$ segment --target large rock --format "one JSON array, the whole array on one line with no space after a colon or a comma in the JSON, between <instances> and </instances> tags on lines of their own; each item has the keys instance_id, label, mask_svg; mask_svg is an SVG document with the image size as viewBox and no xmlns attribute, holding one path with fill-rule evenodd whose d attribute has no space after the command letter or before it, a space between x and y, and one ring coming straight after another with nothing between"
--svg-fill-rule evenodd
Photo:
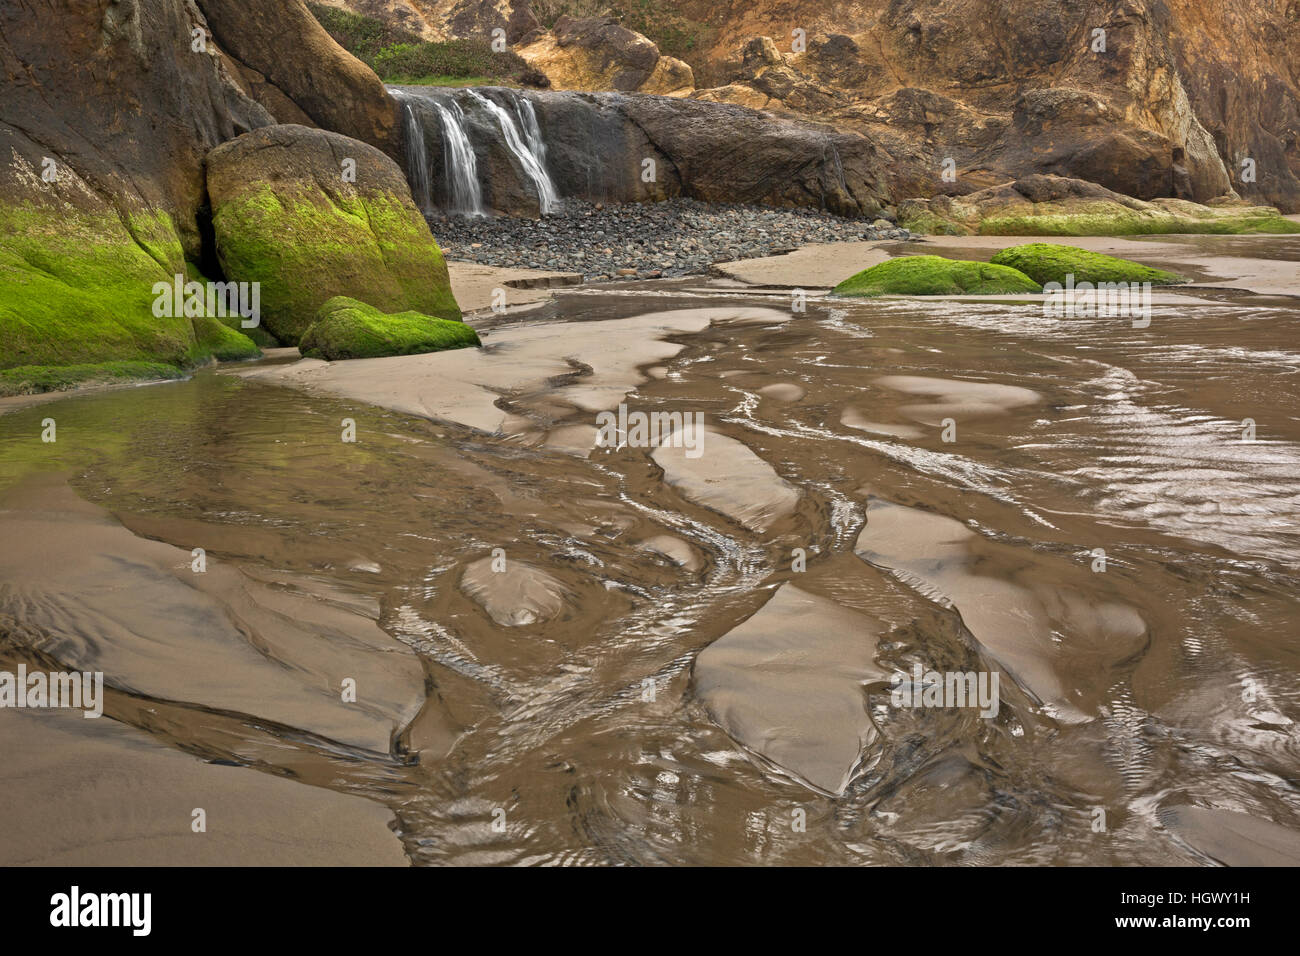
<instances>
[{"instance_id":1,"label":"large rock","mask_svg":"<svg viewBox=\"0 0 1300 956\"><path fill-rule=\"evenodd\" d=\"M417 354L481 345L475 330L459 321L446 320L411 311L388 315L355 299L339 296L328 301L319 310L316 320L302 335L298 349L305 357L325 359L329 361Z\"/></svg>"},{"instance_id":2,"label":"large rock","mask_svg":"<svg viewBox=\"0 0 1300 956\"><path fill-rule=\"evenodd\" d=\"M317 125L369 143L397 156L399 147L395 106L385 87L372 70L337 44L300 0L196 0L218 42L229 58L261 80L250 88L272 111L288 99ZM299 122L301 116L276 114L282 123Z\"/></svg>"},{"instance_id":3,"label":"large rock","mask_svg":"<svg viewBox=\"0 0 1300 956\"><path fill-rule=\"evenodd\" d=\"M221 280L210 240L203 158L214 146L251 130L307 115L322 125L354 123L356 117L392 112L391 100L372 74L336 74L339 58L302 43L261 6L207 3L221 24L221 36L243 48L276 51L251 67L230 57L199 8L187 0L53 0L40 6L7 4L0 8L0 64L4 76L0 107L0 356L0 369L76 366L77 374L95 378L106 370L156 377L160 363L177 367L216 358L255 355L249 339L207 316L155 315L153 286L182 274ZM339 99L332 107L318 101L312 90L283 81L288 92L265 81L278 59L277 71L292 63ZM280 17L308 16L299 1L276 4Z\"/></svg>"},{"instance_id":4,"label":"large rock","mask_svg":"<svg viewBox=\"0 0 1300 956\"><path fill-rule=\"evenodd\" d=\"M0 8L0 62L4 78L0 106L0 324L0 368L115 362L185 364L205 357L195 319L153 315L153 285L186 272L186 260L201 260L202 155L214 144L274 119L237 87L216 48L193 52L190 31L206 29L195 8L182 0L160 0L147 4L56 0L41 7L7 4Z\"/></svg>"},{"instance_id":5,"label":"large rock","mask_svg":"<svg viewBox=\"0 0 1300 956\"><path fill-rule=\"evenodd\" d=\"M411 310L455 321L462 316L451 291L443 256L413 201L401 168L378 149L338 134L296 125L282 125L262 128L215 148L207 158L207 182L212 204L216 250L224 273L235 280L260 282L263 323L283 342L296 344L322 305L336 294L355 297L387 314ZM355 181L345 181L344 169L355 162Z\"/></svg>"}]
</instances>

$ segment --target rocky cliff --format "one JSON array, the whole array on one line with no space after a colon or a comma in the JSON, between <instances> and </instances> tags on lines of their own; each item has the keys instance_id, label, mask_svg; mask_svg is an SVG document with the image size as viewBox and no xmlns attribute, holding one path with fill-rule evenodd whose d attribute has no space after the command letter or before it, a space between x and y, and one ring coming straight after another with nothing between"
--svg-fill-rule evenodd
<instances>
[{"instance_id":1,"label":"rocky cliff","mask_svg":"<svg viewBox=\"0 0 1300 956\"><path fill-rule=\"evenodd\" d=\"M1291 211L1300 210L1300 0L1004 0L661 0L656 8L665 19L701 25L687 58L698 98L823 119L869 134L905 163L923 171L909 187L921 194L961 194L1027 175L1044 174L1080 178L1141 199L1172 197L1203 201L1232 192ZM478 35L531 17L523 0L330 0L338 5L420 24L430 37ZM655 89L613 84L641 61L619 53L627 38L606 46L603 62L624 66L604 71L559 55L565 30L517 35L520 55L533 55L556 89ZM574 0L537 0L539 8L590 12L592 5ZM676 70L677 94L684 92L685 71Z\"/></svg>"},{"instance_id":2,"label":"rocky cliff","mask_svg":"<svg viewBox=\"0 0 1300 956\"><path fill-rule=\"evenodd\" d=\"M958 168L955 192L1024 174L1043 173L1080 177L1142 199L1178 195L1180 180L1200 202L1229 190L1294 211L1300 207L1300 1L1250 0L1229 4L1199 0L1021 0L993 4L980 0L857 0L851 3L816 0L666 0L665 4L716 26L715 44L700 54L706 81L729 88L714 95L772 109L822 113L898 136L924 155L937 172L950 157ZM752 43L753 36L771 37L772 44Z\"/></svg>"}]
</instances>

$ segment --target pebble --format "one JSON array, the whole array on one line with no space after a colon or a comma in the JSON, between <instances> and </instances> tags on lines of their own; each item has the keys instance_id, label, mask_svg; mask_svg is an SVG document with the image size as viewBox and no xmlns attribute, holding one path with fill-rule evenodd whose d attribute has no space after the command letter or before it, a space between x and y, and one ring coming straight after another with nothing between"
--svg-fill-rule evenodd
<instances>
[{"instance_id":1,"label":"pebble","mask_svg":"<svg viewBox=\"0 0 1300 956\"><path fill-rule=\"evenodd\" d=\"M560 211L537 220L508 217L432 217L429 223L447 258L481 264L582 273L587 282L630 278L672 277L706 274L714 263L786 253L808 243L872 240L906 240L912 235L885 220L848 219L819 210L708 203L681 198L646 204L594 204L568 199Z\"/></svg>"}]
</instances>

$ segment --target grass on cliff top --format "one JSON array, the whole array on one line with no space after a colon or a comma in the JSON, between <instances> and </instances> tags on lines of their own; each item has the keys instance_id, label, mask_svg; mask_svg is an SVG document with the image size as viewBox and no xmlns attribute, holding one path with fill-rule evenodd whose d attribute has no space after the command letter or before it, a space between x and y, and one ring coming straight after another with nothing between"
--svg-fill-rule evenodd
<instances>
[{"instance_id":1,"label":"grass on cliff top","mask_svg":"<svg viewBox=\"0 0 1300 956\"><path fill-rule=\"evenodd\" d=\"M923 255L896 258L866 269L835 286L834 293L843 296L993 294L1038 293L1042 291L1040 285L1024 273L1007 266L964 260L953 260L938 256Z\"/></svg>"},{"instance_id":2,"label":"grass on cliff top","mask_svg":"<svg viewBox=\"0 0 1300 956\"><path fill-rule=\"evenodd\" d=\"M334 360L406 355L477 346L481 344L475 330L461 322L432 317L412 311L389 314L352 298L337 295L322 306L317 319L303 334L298 348L304 357Z\"/></svg>"},{"instance_id":3,"label":"grass on cliff top","mask_svg":"<svg viewBox=\"0 0 1300 956\"><path fill-rule=\"evenodd\" d=\"M416 34L372 17L316 3L309 3L308 7L322 27L344 48L371 67L382 80L389 83L416 85L518 85L539 77L524 60L511 50L497 52L492 49L490 37L455 39L443 42L426 41Z\"/></svg>"},{"instance_id":4,"label":"grass on cliff top","mask_svg":"<svg viewBox=\"0 0 1300 956\"><path fill-rule=\"evenodd\" d=\"M1071 246L1048 243L1030 243L1006 248L991 258L991 263L1015 268L1040 284L1055 282L1064 285L1068 275L1073 275L1075 284L1082 282L1099 283L1150 283L1154 285L1171 285L1190 281L1172 272L1153 268L1131 261Z\"/></svg>"},{"instance_id":5,"label":"grass on cliff top","mask_svg":"<svg viewBox=\"0 0 1300 956\"><path fill-rule=\"evenodd\" d=\"M522 84L494 77L482 76L461 77L444 75L424 76L413 76L397 75L384 78L389 84L405 86L426 86L459 88L483 86L497 86L518 89L522 88Z\"/></svg>"}]
</instances>

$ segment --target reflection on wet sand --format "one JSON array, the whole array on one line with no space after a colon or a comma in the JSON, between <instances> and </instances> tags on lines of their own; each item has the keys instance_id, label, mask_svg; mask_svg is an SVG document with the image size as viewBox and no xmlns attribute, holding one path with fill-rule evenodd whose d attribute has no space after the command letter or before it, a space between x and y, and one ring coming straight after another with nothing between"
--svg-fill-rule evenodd
<instances>
[{"instance_id":1,"label":"reflection on wet sand","mask_svg":"<svg viewBox=\"0 0 1300 956\"><path fill-rule=\"evenodd\" d=\"M1300 754L1300 650L1294 636L1300 552L1300 369L1296 302L1240 294L1157 302L1149 329L1107 319L1048 320L1036 305L902 300L847 302L810 297L802 314L773 308L774 299L667 285L649 292L565 294L527 318L484 327L484 350L346 363L293 362L12 408L0 420L0 668L96 668L106 675L105 717L0 710L0 738L21 760L4 797L4 862L182 862L1114 864L1296 862L1300 804L1293 785ZM898 705L889 695L892 675L999 674L998 712ZM620 405L700 429L688 443L596 445L596 414ZM1264 253L1294 267L1300 243L1197 239L1196 255ZM207 806L211 843L191 851L190 811ZM59 441L42 443L40 420L57 417ZM341 441L342 419L355 420L357 441Z\"/></svg>"}]
</instances>

